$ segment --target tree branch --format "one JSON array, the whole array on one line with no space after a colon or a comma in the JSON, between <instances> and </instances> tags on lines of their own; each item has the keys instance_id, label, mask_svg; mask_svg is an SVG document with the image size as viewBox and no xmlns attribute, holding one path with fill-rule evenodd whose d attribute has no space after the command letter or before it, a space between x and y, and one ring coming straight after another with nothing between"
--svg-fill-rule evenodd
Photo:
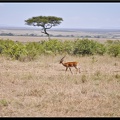
<instances>
[{"instance_id":1,"label":"tree branch","mask_svg":"<svg viewBox=\"0 0 120 120\"><path fill-rule=\"evenodd\" d=\"M52 26L52 24L47 24L45 27L45 29L50 29ZM48 27L49 26L51 27Z\"/></svg>"}]
</instances>

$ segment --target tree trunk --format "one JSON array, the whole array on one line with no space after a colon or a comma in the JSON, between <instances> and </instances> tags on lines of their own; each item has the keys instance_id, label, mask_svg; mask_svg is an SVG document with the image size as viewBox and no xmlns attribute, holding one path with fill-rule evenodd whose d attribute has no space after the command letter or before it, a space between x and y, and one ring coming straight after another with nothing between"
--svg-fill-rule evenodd
<instances>
[{"instance_id":1,"label":"tree trunk","mask_svg":"<svg viewBox=\"0 0 120 120\"><path fill-rule=\"evenodd\" d=\"M47 34L48 38L48 40L50 40L50 36L46 31L45 34Z\"/></svg>"},{"instance_id":2,"label":"tree trunk","mask_svg":"<svg viewBox=\"0 0 120 120\"><path fill-rule=\"evenodd\" d=\"M47 32L45 27L43 27L44 32L41 32L47 35L48 36L48 40L50 40L50 36Z\"/></svg>"}]
</instances>

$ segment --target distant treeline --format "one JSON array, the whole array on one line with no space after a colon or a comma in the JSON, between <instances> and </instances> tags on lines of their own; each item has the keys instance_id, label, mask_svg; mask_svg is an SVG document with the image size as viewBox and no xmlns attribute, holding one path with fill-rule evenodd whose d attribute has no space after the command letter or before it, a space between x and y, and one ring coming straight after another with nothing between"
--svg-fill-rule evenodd
<instances>
[{"instance_id":1,"label":"distant treeline","mask_svg":"<svg viewBox=\"0 0 120 120\"><path fill-rule=\"evenodd\" d=\"M0 33L0 36L29 36L33 37L31 36L36 37L44 37L46 35L42 35L32 34L34 33L30 34L26 33L27 34L22 34L18 35L11 33ZM76 37L73 35L49 35L52 37Z\"/></svg>"},{"instance_id":2,"label":"distant treeline","mask_svg":"<svg viewBox=\"0 0 120 120\"><path fill-rule=\"evenodd\" d=\"M65 54L81 56L90 55L88 56L95 55L103 55L107 54L116 57L120 57L120 41L118 40L108 40L104 43L101 43L97 41L85 39L78 39L73 41L69 40L65 41L61 41L56 39L52 39L48 41L32 42L23 43L19 42L15 42L11 40L2 40L1 38L0 43L0 55L9 57L10 58L22 61L26 61L25 60L29 61L33 60L39 56L44 54L45 55L50 55Z\"/></svg>"},{"instance_id":3,"label":"distant treeline","mask_svg":"<svg viewBox=\"0 0 120 120\"><path fill-rule=\"evenodd\" d=\"M119 35L110 36L100 35L80 35L78 36L70 34L72 35L60 35L62 34L54 35L50 34L51 37L71 37L84 38L109 38L107 37L113 38L120 37ZM45 35L41 35L33 34L34 33L30 34L26 33L27 34L21 34L19 35L11 33L0 33L0 36L25 36L38 37L45 37Z\"/></svg>"}]
</instances>

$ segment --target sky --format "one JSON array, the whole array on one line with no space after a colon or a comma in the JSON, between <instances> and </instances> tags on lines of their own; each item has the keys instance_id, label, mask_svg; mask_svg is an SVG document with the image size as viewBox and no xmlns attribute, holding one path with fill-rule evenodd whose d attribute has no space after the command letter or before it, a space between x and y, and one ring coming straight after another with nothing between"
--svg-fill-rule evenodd
<instances>
[{"instance_id":1,"label":"sky","mask_svg":"<svg viewBox=\"0 0 120 120\"><path fill-rule=\"evenodd\" d=\"M82 29L86 28L99 29L119 29L120 27L120 3L118 2L94 2L58 2L60 3L56 2L23 2L0 2L0 26L17 27L33 27L31 26L25 25L25 20L26 20L33 17L40 16L52 16L61 17L63 20L60 25L53 27L56 28L77 28Z\"/></svg>"}]
</instances>

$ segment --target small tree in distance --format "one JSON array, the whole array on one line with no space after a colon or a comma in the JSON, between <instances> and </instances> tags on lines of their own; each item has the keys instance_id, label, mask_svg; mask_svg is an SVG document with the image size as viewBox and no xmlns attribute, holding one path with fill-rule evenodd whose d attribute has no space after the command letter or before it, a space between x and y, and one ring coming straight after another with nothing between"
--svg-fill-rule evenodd
<instances>
[{"instance_id":1,"label":"small tree in distance","mask_svg":"<svg viewBox=\"0 0 120 120\"><path fill-rule=\"evenodd\" d=\"M59 17L51 16L36 16L38 17L33 17L26 20L25 21L27 25L38 26L38 27L41 26L42 27L41 32L47 35L49 40L50 40L50 37L48 33L47 34L47 29L50 29L54 26L56 26L60 24L61 22L62 20L63 22L63 19Z\"/></svg>"}]
</instances>

